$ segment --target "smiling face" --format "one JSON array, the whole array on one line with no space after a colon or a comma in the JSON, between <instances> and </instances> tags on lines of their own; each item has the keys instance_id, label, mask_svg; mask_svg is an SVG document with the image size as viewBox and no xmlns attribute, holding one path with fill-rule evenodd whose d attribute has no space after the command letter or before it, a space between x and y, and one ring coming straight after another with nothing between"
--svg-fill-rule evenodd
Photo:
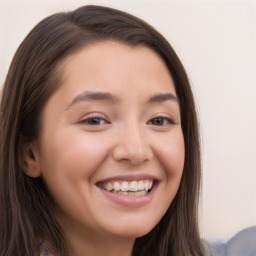
<instances>
[{"instance_id":1,"label":"smiling face","mask_svg":"<svg viewBox=\"0 0 256 256\"><path fill-rule=\"evenodd\" d=\"M135 238L146 234L159 222L171 203L178 189L182 175L184 160L184 143L180 120L179 106L171 76L164 62L154 51L144 46L131 47L117 42L105 41L88 46L67 58L62 68L63 82L59 88L50 98L45 106L42 118L43 126L38 140L35 155L41 174L55 203L54 211L64 231L71 233L79 230L88 234L88 239L105 234L110 234L114 236Z\"/></svg>"}]
</instances>

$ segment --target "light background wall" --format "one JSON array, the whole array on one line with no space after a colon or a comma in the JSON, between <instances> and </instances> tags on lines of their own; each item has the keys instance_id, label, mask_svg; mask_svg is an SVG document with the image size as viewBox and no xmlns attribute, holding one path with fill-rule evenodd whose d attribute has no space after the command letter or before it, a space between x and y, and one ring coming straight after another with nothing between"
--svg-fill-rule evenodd
<instances>
[{"instance_id":1,"label":"light background wall","mask_svg":"<svg viewBox=\"0 0 256 256\"><path fill-rule=\"evenodd\" d=\"M201 211L201 223L202 235L208 239L227 239L240 230L249 226L256 225L256 91L256 1L238 1L226 0L212 1L206 0L202 1L192 0L188 1L158 0L105 0L77 1L65 0L0 0L0 84L2 85L14 52L25 36L33 26L46 16L57 11L69 10L88 3L105 5L121 9L136 15L147 21L157 28L171 43L182 61L188 73L195 95L201 123L203 158L203 171L204 175Z\"/></svg>"}]
</instances>

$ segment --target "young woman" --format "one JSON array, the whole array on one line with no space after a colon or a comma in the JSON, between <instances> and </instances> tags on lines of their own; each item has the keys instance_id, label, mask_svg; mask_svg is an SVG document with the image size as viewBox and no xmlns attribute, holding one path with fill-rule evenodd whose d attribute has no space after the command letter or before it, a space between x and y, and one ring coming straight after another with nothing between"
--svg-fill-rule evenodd
<instances>
[{"instance_id":1,"label":"young woman","mask_svg":"<svg viewBox=\"0 0 256 256\"><path fill-rule=\"evenodd\" d=\"M206 255L199 235L197 213L201 174L199 136L194 101L186 73L179 59L170 45L154 28L137 18L121 11L99 6L86 6L69 13L58 13L43 20L28 35L17 50L9 70L3 90L0 113L0 154L1 159L0 172L0 256L24 255L29 256L42 255L69 256L102 255L181 255Z\"/></svg>"}]
</instances>

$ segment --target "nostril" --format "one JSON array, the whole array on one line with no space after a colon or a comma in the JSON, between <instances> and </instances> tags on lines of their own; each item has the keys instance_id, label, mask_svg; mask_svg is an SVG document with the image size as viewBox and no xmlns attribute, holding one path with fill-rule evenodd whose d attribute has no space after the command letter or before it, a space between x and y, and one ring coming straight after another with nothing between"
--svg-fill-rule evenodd
<instances>
[{"instance_id":1,"label":"nostril","mask_svg":"<svg viewBox=\"0 0 256 256\"><path fill-rule=\"evenodd\" d=\"M113 152L113 158L117 161L128 161L132 164L134 165L138 165L153 158L153 153L150 147L151 146L141 145L140 146L138 145L133 147L130 145L121 144L117 146L116 147Z\"/></svg>"}]
</instances>

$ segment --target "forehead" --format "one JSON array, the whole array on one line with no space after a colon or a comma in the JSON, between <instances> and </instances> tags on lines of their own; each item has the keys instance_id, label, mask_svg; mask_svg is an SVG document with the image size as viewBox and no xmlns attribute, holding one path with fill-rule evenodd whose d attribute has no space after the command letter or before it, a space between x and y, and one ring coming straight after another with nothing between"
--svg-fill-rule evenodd
<instances>
[{"instance_id":1,"label":"forehead","mask_svg":"<svg viewBox=\"0 0 256 256\"><path fill-rule=\"evenodd\" d=\"M150 88L153 93L169 91L175 94L175 91L173 81L169 71L163 59L153 50L145 45L131 46L115 41L104 41L102 42L97 42L85 47L74 53L65 59L61 66L61 74L63 82L61 86L67 89L78 90L89 90L114 91L119 89L124 90L135 90L139 93L145 94Z\"/></svg>"}]
</instances>

